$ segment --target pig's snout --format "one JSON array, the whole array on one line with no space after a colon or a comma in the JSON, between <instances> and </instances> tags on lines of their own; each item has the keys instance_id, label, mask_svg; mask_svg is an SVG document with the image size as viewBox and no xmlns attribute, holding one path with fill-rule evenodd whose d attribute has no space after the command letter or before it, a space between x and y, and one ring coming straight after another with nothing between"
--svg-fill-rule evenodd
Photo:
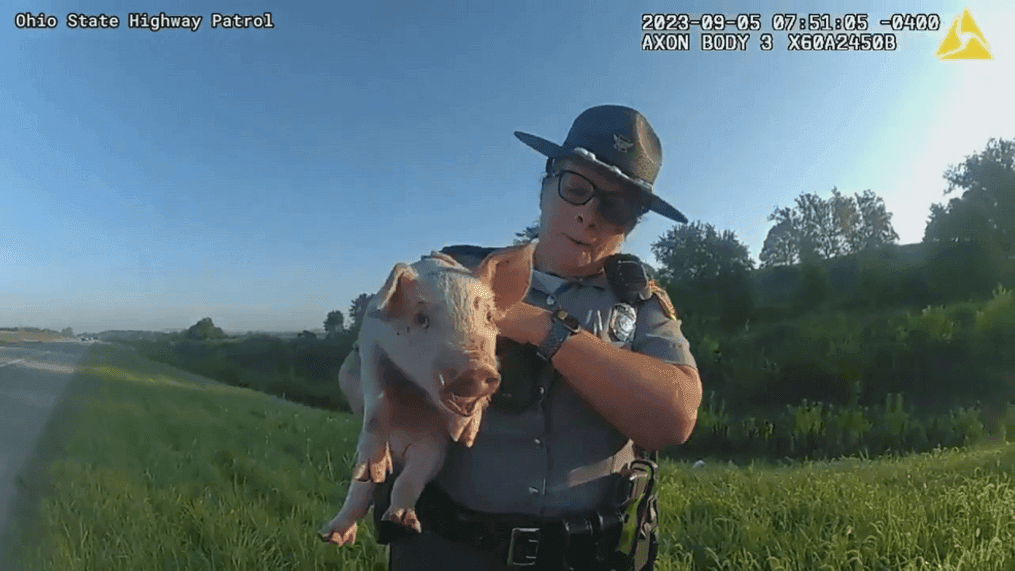
<instances>
[{"instance_id":1,"label":"pig's snout","mask_svg":"<svg viewBox=\"0 0 1015 571\"><path fill-rule=\"evenodd\" d=\"M499 385L500 379L499 375L495 369L485 367L483 368L470 370L456 376L450 383L446 385L445 390L459 397L466 398L471 398L485 396L491 394L496 391Z\"/></svg>"},{"instance_id":2,"label":"pig's snout","mask_svg":"<svg viewBox=\"0 0 1015 571\"><path fill-rule=\"evenodd\" d=\"M498 371L494 367L487 365L473 366L462 372L446 370L440 374L445 381L442 391L442 400L449 409L462 416L472 416L476 411L476 407L488 397L497 391L501 380Z\"/></svg>"}]
</instances>

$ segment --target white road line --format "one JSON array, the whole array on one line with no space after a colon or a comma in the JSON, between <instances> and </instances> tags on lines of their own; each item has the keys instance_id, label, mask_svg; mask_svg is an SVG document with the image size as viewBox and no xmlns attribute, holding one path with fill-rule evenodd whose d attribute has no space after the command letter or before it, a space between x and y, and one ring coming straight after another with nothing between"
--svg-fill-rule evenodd
<instances>
[{"instance_id":1,"label":"white road line","mask_svg":"<svg viewBox=\"0 0 1015 571\"><path fill-rule=\"evenodd\" d=\"M24 361L24 359L18 359L16 360L0 364L0 367L2 367L20 362Z\"/></svg>"}]
</instances>

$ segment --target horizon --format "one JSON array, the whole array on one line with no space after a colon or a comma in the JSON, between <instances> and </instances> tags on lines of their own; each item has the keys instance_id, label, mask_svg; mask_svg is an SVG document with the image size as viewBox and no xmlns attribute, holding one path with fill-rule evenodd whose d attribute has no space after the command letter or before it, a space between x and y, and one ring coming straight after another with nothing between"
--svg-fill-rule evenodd
<instances>
[{"instance_id":1,"label":"horizon","mask_svg":"<svg viewBox=\"0 0 1015 571\"><path fill-rule=\"evenodd\" d=\"M0 289L0 326L98 332L184 330L206 316L228 333L320 331L329 311L347 312L357 295L376 292L394 265L452 244L507 245L538 217L538 181L546 159L512 136L518 130L561 143L577 114L595 104L626 104L644 113L662 141L664 159L655 190L690 219L735 232L756 262L770 226L767 216L807 192L828 199L833 187L849 197L870 189L884 200L901 245L920 243L932 203L946 203L944 171L983 149L990 138L1015 139L1013 66L1015 5L980 1L827 4L820 13L869 13L873 32L889 32L875 21L899 12L940 14L940 31L898 33L899 50L880 53L803 53L786 51L786 33L770 31L774 13L814 13L808 2L783 0L769 8L750 1L684 2L681 13L760 13L762 25L745 53L705 53L697 49L698 30L691 30L691 52L643 52L640 14L672 10L660 2L486 5L389 3L342 8L323 2L281 8L226 0L214 7L222 13L271 14L275 29L210 29L209 11L143 1L129 5L82 0L32 7L60 19L57 30L16 29L12 10L0 42L13 57L1 62L0 103L10 109L0 143L0 208L8 214L0 239ZM941 61L935 55L953 21L968 8L988 43L992 61ZM650 246L675 224L651 212L627 240L623 250L658 268ZM129 11L204 16L199 31L127 29ZM117 15L118 30L71 30L64 25L68 12ZM758 35L774 34L776 50L758 50Z\"/></svg>"}]
</instances>

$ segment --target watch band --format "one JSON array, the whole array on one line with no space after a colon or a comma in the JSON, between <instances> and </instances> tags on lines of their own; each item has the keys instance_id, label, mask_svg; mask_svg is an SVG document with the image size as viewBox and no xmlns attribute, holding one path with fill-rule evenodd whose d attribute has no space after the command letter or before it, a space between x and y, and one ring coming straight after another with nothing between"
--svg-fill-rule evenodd
<instances>
[{"instance_id":1,"label":"watch band","mask_svg":"<svg viewBox=\"0 0 1015 571\"><path fill-rule=\"evenodd\" d=\"M546 361L550 361L564 342L570 337L580 332L582 328L577 318L569 314L563 309L559 308L551 313L551 327L547 336L537 349L537 354Z\"/></svg>"}]
</instances>

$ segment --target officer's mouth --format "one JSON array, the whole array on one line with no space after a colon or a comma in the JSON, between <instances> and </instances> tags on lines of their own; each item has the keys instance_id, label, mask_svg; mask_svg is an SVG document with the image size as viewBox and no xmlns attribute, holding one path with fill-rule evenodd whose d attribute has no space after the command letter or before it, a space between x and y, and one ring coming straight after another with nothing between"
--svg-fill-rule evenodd
<instances>
[{"instance_id":1,"label":"officer's mouth","mask_svg":"<svg viewBox=\"0 0 1015 571\"><path fill-rule=\"evenodd\" d=\"M579 247L588 249L592 247L591 245L577 240L573 238L566 234L564 235L570 242Z\"/></svg>"}]
</instances>

